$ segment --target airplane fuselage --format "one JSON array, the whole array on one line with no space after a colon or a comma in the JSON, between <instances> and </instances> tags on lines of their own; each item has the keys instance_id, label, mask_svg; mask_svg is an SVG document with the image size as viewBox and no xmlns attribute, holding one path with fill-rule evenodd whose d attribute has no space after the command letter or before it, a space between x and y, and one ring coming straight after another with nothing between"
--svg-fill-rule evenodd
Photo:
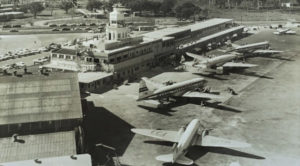
<instances>
[{"instance_id":1,"label":"airplane fuselage","mask_svg":"<svg viewBox=\"0 0 300 166\"><path fill-rule=\"evenodd\" d=\"M198 136L198 131L200 127L200 121L197 119L193 119L195 120L192 120L186 128L186 129L179 140L178 144L174 151L173 157L173 161L176 162L176 160L179 156L184 155L186 154L188 149L192 144L196 136L197 134Z\"/></svg>"},{"instance_id":2,"label":"airplane fuselage","mask_svg":"<svg viewBox=\"0 0 300 166\"><path fill-rule=\"evenodd\" d=\"M225 63L233 60L238 56L234 54L225 54L227 55L222 55L217 57L206 60L204 63L205 64L207 68L222 66Z\"/></svg>"},{"instance_id":3,"label":"airplane fuselage","mask_svg":"<svg viewBox=\"0 0 300 166\"><path fill-rule=\"evenodd\" d=\"M265 41L266 42L261 42L257 43L249 44L236 47L233 51L235 51L239 53L251 52L254 51L258 49L265 49L269 48L270 45L269 42Z\"/></svg>"},{"instance_id":4,"label":"airplane fuselage","mask_svg":"<svg viewBox=\"0 0 300 166\"><path fill-rule=\"evenodd\" d=\"M152 95L148 96L147 95L147 99L159 99L171 97L178 97L189 91L194 90L194 89L204 87L207 81L202 78L196 78L194 79L193 79L177 83L171 85L165 86L154 91Z\"/></svg>"}]
</instances>

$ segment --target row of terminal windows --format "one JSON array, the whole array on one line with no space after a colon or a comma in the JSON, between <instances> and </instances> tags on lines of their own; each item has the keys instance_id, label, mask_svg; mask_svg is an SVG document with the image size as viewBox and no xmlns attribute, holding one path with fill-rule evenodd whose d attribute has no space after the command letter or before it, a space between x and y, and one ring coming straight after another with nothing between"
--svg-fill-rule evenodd
<instances>
[{"instance_id":1,"label":"row of terminal windows","mask_svg":"<svg viewBox=\"0 0 300 166\"><path fill-rule=\"evenodd\" d=\"M122 59L126 59L130 57L135 57L139 55L142 55L152 52L152 50L149 46L149 48L145 48L141 50L129 53L130 54L126 54L122 56L119 56L119 57L110 59L110 63L114 63L115 61L116 58L116 60L117 64L119 61L120 63Z\"/></svg>"},{"instance_id":2,"label":"row of terminal windows","mask_svg":"<svg viewBox=\"0 0 300 166\"><path fill-rule=\"evenodd\" d=\"M167 41L162 43L162 47L170 47L174 45L174 41Z\"/></svg>"},{"instance_id":3,"label":"row of terminal windows","mask_svg":"<svg viewBox=\"0 0 300 166\"><path fill-rule=\"evenodd\" d=\"M73 56L69 55L59 54L52 54L52 58L56 58L65 59L71 59L69 60L73 59Z\"/></svg>"}]
</instances>

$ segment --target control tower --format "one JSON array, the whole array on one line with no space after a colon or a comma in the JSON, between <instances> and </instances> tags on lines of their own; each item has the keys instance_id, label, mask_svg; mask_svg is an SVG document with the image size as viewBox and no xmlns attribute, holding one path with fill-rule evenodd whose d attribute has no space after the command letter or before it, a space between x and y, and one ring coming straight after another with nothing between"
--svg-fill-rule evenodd
<instances>
[{"instance_id":1,"label":"control tower","mask_svg":"<svg viewBox=\"0 0 300 166\"><path fill-rule=\"evenodd\" d=\"M123 12L122 14L122 9L124 9L124 8L121 4L117 4L113 6L113 10L109 15L109 22L106 28L106 40L115 41L126 38L128 37L129 29L129 28L125 26L125 18Z\"/></svg>"}]
</instances>

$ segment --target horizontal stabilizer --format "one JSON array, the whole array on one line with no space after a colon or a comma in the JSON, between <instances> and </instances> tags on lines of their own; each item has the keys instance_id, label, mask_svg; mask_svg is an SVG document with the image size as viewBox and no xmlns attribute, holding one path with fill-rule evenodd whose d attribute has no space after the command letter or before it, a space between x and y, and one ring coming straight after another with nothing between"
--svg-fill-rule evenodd
<instances>
[{"instance_id":1,"label":"horizontal stabilizer","mask_svg":"<svg viewBox=\"0 0 300 166\"><path fill-rule=\"evenodd\" d=\"M224 64L223 63L223 67L234 68L246 68L255 67L258 65L252 64L242 63L228 62Z\"/></svg>"},{"instance_id":2,"label":"horizontal stabilizer","mask_svg":"<svg viewBox=\"0 0 300 166\"><path fill-rule=\"evenodd\" d=\"M184 97L191 98L195 98L210 99L223 99L223 96L213 94L200 92L187 92L181 96Z\"/></svg>"},{"instance_id":3,"label":"horizontal stabilizer","mask_svg":"<svg viewBox=\"0 0 300 166\"><path fill-rule=\"evenodd\" d=\"M169 162L173 163L174 162L173 159L173 154L164 154L166 155L161 155L156 157L156 160L164 162L166 162L171 163Z\"/></svg>"},{"instance_id":4,"label":"horizontal stabilizer","mask_svg":"<svg viewBox=\"0 0 300 166\"><path fill-rule=\"evenodd\" d=\"M183 155L182 155L178 158L177 158L175 162L183 165L192 165L194 163L193 160L192 160L188 158Z\"/></svg>"},{"instance_id":5,"label":"horizontal stabilizer","mask_svg":"<svg viewBox=\"0 0 300 166\"><path fill-rule=\"evenodd\" d=\"M178 142L181 135L178 134L178 131L159 130L145 129L137 129L135 128L130 130L133 131L131 132L142 135L159 139L172 142Z\"/></svg>"},{"instance_id":6,"label":"horizontal stabilizer","mask_svg":"<svg viewBox=\"0 0 300 166\"><path fill-rule=\"evenodd\" d=\"M201 145L200 146L214 147L237 148L242 148L251 147L251 144L246 143L237 141L230 140L228 139L220 138L212 136L207 135L203 137L201 143L200 143Z\"/></svg>"}]
</instances>

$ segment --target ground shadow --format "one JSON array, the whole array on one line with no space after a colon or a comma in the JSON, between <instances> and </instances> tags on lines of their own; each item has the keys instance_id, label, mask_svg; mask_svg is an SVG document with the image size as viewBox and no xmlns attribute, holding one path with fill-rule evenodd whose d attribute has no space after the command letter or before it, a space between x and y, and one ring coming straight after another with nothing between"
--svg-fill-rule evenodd
<instances>
[{"instance_id":1,"label":"ground shadow","mask_svg":"<svg viewBox=\"0 0 300 166\"><path fill-rule=\"evenodd\" d=\"M265 157L260 156L253 154L248 153L237 150L227 148L219 147L205 147L195 146L190 148L186 156L189 158L193 159L191 160L196 160L200 158L206 154L210 152L213 153L223 154L233 156L248 158L255 159L265 159Z\"/></svg>"},{"instance_id":2,"label":"ground shadow","mask_svg":"<svg viewBox=\"0 0 300 166\"><path fill-rule=\"evenodd\" d=\"M278 56L271 55L267 56L263 56L263 58L274 59L286 61L296 61L294 60L289 58L285 58ZM260 55L260 57L261 57L261 56Z\"/></svg>"},{"instance_id":3,"label":"ground shadow","mask_svg":"<svg viewBox=\"0 0 300 166\"><path fill-rule=\"evenodd\" d=\"M173 107L167 106L162 107L164 108L158 108L150 107L142 105L139 105L137 106L143 109L148 110L150 112L152 112L160 114L167 116L174 116L170 113L175 112L177 112L171 109Z\"/></svg>"},{"instance_id":4,"label":"ground shadow","mask_svg":"<svg viewBox=\"0 0 300 166\"><path fill-rule=\"evenodd\" d=\"M192 73L195 75L199 75L199 76L213 79L220 80L227 80L229 79L218 77L216 75L216 73L211 73L207 74L201 73Z\"/></svg>"},{"instance_id":5,"label":"ground shadow","mask_svg":"<svg viewBox=\"0 0 300 166\"><path fill-rule=\"evenodd\" d=\"M233 112L238 113L244 112L242 110L228 105L223 104L220 102L207 102L206 101L205 106L216 109L220 110Z\"/></svg>"},{"instance_id":6,"label":"ground shadow","mask_svg":"<svg viewBox=\"0 0 300 166\"><path fill-rule=\"evenodd\" d=\"M122 156L127 148L132 139L134 134L129 130L134 127L128 123L112 113L104 107L95 107L93 103L85 100L82 101L86 103L83 104L85 116L83 123L86 134L86 140L88 152L92 155L93 160L98 163L102 164L107 161L107 155ZM99 144L107 146L96 146L94 145ZM108 148L106 147L113 147L115 151Z\"/></svg>"},{"instance_id":7,"label":"ground shadow","mask_svg":"<svg viewBox=\"0 0 300 166\"><path fill-rule=\"evenodd\" d=\"M174 143L167 141L161 141L151 140L147 140L149 141L144 141L144 143L151 144L159 145L172 147Z\"/></svg>"},{"instance_id":8,"label":"ground shadow","mask_svg":"<svg viewBox=\"0 0 300 166\"><path fill-rule=\"evenodd\" d=\"M246 71L248 72L241 72L237 70L235 70L230 73L233 73L247 76L251 76L265 79L274 79L274 78L269 76L258 74L254 72Z\"/></svg>"}]
</instances>

